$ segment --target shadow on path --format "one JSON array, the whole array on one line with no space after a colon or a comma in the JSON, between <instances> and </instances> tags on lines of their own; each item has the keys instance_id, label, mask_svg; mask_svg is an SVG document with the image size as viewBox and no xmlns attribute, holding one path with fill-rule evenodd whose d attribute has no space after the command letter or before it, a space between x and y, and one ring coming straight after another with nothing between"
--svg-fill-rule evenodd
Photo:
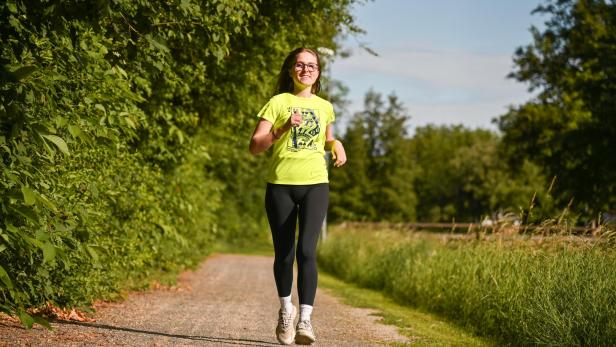
<instances>
[{"instance_id":1,"label":"shadow on path","mask_svg":"<svg viewBox=\"0 0 616 347\"><path fill-rule=\"evenodd\" d=\"M279 346L280 344L266 341L244 339L225 338L219 337L197 336L190 335L172 334L154 331L142 330L132 328L115 326L103 324L60 320L50 320L50 322L67 325L76 325L95 328L121 331L168 337L183 339L223 343L233 345L258 346L263 347Z\"/></svg>"}]
</instances>

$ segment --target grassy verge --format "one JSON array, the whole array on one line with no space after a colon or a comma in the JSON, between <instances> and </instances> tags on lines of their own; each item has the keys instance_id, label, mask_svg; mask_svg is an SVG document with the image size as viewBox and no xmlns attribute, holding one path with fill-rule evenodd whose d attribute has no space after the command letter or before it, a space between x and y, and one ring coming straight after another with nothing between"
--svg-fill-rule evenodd
<instances>
[{"instance_id":1,"label":"grassy verge","mask_svg":"<svg viewBox=\"0 0 616 347\"><path fill-rule=\"evenodd\" d=\"M262 232L259 237L253 238L245 242L239 241L232 242L220 241L216 242L213 247L213 253L241 254L252 255L274 256L274 251L270 235Z\"/></svg>"},{"instance_id":2,"label":"grassy verge","mask_svg":"<svg viewBox=\"0 0 616 347\"><path fill-rule=\"evenodd\" d=\"M417 346L491 346L496 345L486 339L477 337L454 325L432 314L424 313L406 306L400 305L380 292L360 287L353 284L344 282L327 273L321 272L319 276L319 287L325 289L337 297L341 298L345 304L357 307L377 309L383 319L383 323L397 326L401 334L409 338L409 344L394 344L394 346L404 346L408 345Z\"/></svg>"},{"instance_id":3,"label":"grassy verge","mask_svg":"<svg viewBox=\"0 0 616 347\"><path fill-rule=\"evenodd\" d=\"M319 263L322 268L347 281L356 283L361 286L380 290L398 302L446 317L480 335L496 337L500 342L517 345L607 346L616 345L616 251L613 247L569 238L533 241L526 239L509 239L496 238L486 241L451 239L440 239L416 233L398 233L391 231L347 230L332 231L326 243L319 247Z\"/></svg>"}]
</instances>

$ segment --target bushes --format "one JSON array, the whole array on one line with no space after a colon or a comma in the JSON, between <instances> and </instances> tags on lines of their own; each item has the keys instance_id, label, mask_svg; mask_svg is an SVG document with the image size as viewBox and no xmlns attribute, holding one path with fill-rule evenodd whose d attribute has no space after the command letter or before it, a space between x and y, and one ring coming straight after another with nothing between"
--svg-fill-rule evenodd
<instances>
[{"instance_id":1,"label":"bushes","mask_svg":"<svg viewBox=\"0 0 616 347\"><path fill-rule=\"evenodd\" d=\"M335 233L320 247L319 260L321 267L345 279L366 286L383 290L401 302L449 317L465 326L471 326L478 334L495 336L505 343L516 345L569 345L608 346L616 343L616 271L613 267L616 255L613 249L599 246L577 246L561 241L536 246L529 242L500 243L496 241L440 241L432 237L405 236L383 231L371 233L345 230L344 233Z\"/></svg>"},{"instance_id":2,"label":"bushes","mask_svg":"<svg viewBox=\"0 0 616 347\"><path fill-rule=\"evenodd\" d=\"M214 238L255 238L262 219L260 195L260 171L265 162L249 158L246 148L256 112L270 95L267 86L287 51L302 44L335 48L334 37L346 27L354 31L348 9L352 2L310 1L298 5L272 2L221 0L217 1L139 2L125 0L92 2L72 1L31 3L26 1L10 0L0 4L0 206L0 311L19 314L27 325L34 323L25 310L49 302L62 306L87 305L95 298L112 296L122 288L146 285L154 273L176 271L195 264L207 253Z\"/></svg>"}]
</instances>

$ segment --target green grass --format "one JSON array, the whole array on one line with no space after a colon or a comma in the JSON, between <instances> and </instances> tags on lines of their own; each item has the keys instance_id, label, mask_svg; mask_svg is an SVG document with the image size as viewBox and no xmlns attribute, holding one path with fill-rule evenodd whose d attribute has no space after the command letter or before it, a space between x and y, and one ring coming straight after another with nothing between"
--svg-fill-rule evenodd
<instances>
[{"instance_id":1,"label":"green grass","mask_svg":"<svg viewBox=\"0 0 616 347\"><path fill-rule=\"evenodd\" d=\"M409 343L405 344L397 343L391 345L396 346L494 346L495 344L484 338L479 338L452 324L432 314L424 313L412 308L398 304L380 292L360 287L356 285L344 282L324 272L319 273L319 287L342 299L343 303L356 307L376 309L379 316L383 317L382 323L398 326L399 333L409 338Z\"/></svg>"},{"instance_id":2,"label":"green grass","mask_svg":"<svg viewBox=\"0 0 616 347\"><path fill-rule=\"evenodd\" d=\"M524 345L591 346L616 346L616 251L612 246L580 241L574 238L541 239L534 241L524 238L496 238L486 241L449 239L445 240L423 234L386 231L362 231L345 229L332 232L326 243L319 246L319 267L345 280L362 286L379 290L400 303L439 315L482 336L493 336L501 344Z\"/></svg>"},{"instance_id":3,"label":"green grass","mask_svg":"<svg viewBox=\"0 0 616 347\"><path fill-rule=\"evenodd\" d=\"M214 244L213 249L213 253L241 254L252 255L274 256L274 250L271 238L263 236L246 242L231 242L219 241Z\"/></svg>"}]
</instances>

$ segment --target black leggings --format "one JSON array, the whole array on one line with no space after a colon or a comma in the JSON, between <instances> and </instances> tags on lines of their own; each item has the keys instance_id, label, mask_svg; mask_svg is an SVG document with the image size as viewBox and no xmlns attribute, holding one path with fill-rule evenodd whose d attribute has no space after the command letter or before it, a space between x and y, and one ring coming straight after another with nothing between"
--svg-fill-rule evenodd
<instances>
[{"instance_id":1,"label":"black leggings","mask_svg":"<svg viewBox=\"0 0 616 347\"><path fill-rule=\"evenodd\" d=\"M313 305L317 284L316 247L323 221L327 212L329 197L329 187L327 183L308 185L283 185L267 183L265 202L266 210L271 230L275 252L274 275L279 297L285 297L290 295L292 290L294 257L296 254L298 266L298 274L297 285L300 304ZM295 251L295 236L296 224L299 219L299 236L297 255Z\"/></svg>"}]
</instances>

